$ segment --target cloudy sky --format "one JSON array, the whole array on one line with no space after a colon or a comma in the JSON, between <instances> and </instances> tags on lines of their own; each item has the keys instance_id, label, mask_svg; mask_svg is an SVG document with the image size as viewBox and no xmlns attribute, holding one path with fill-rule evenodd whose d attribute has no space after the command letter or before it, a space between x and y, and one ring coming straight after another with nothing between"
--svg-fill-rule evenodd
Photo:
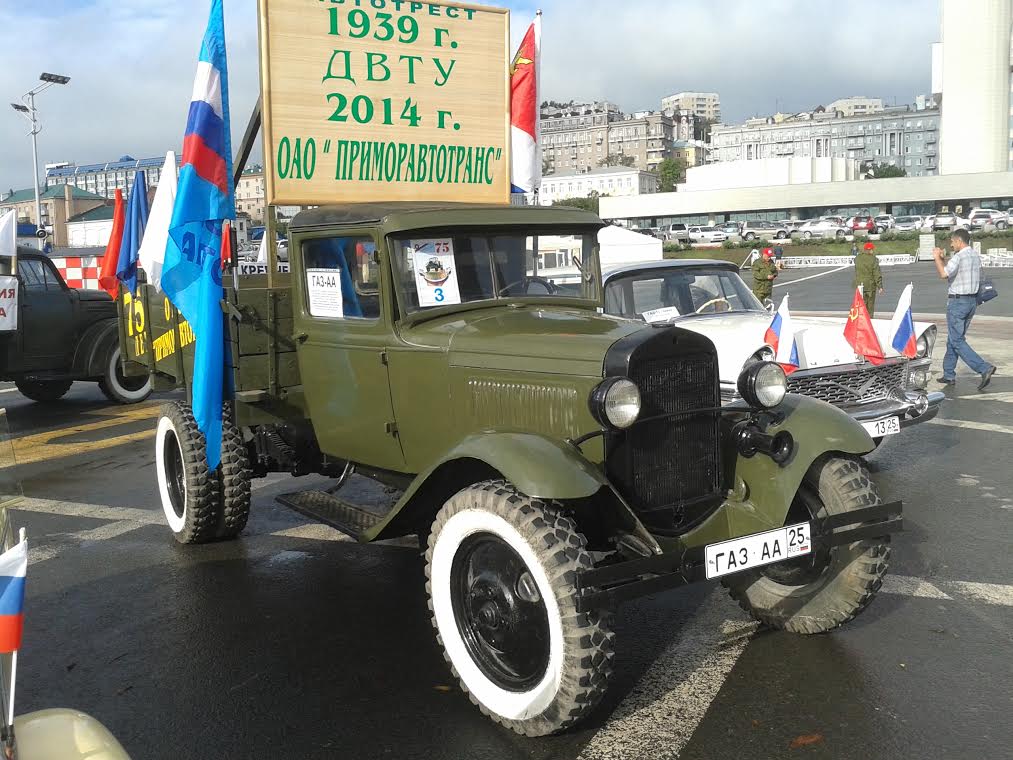
<instances>
[{"instance_id":1,"label":"cloudy sky","mask_svg":"<svg viewBox=\"0 0 1013 760\"><path fill-rule=\"evenodd\" d=\"M557 99L608 99L628 111L658 107L661 96L686 89L719 92L726 123L758 114L808 109L846 95L866 95L904 104L930 88L930 44L939 38L939 0L622 0L543 0L543 98ZM208 0L172 0L162 3L133 0L0 0L0 102L17 102L43 70L72 76L72 84L42 93L36 100L44 127L39 137L40 164L64 160L80 163L105 162L126 154L144 158L180 148L199 42L206 23ZM258 93L256 0L225 0L235 142L239 139ZM10 108L0 113L0 188L31 186L31 152L25 121ZM538 7L532 0L510 0L513 38L517 41Z\"/></svg>"}]
</instances>

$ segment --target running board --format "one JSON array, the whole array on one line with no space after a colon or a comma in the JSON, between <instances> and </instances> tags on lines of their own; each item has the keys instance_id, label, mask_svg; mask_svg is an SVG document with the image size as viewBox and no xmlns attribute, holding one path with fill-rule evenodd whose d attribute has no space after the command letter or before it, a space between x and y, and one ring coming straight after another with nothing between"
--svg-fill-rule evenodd
<instances>
[{"instance_id":1,"label":"running board","mask_svg":"<svg viewBox=\"0 0 1013 760\"><path fill-rule=\"evenodd\" d=\"M357 540L361 540L361 535L382 521L383 517L322 491L311 490L280 495L275 499L278 503L315 520L335 528Z\"/></svg>"}]
</instances>

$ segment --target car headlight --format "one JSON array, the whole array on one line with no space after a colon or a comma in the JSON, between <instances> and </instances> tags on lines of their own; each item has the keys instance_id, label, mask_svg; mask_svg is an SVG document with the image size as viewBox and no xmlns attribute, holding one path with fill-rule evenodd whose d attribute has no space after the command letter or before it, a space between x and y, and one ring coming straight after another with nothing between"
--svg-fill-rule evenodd
<instances>
[{"instance_id":1,"label":"car headlight","mask_svg":"<svg viewBox=\"0 0 1013 760\"><path fill-rule=\"evenodd\" d=\"M625 378L613 377L607 378L595 387L590 396L589 407L592 415L601 426L623 429L630 427L637 419L641 408L641 399L639 390L633 382Z\"/></svg>"},{"instance_id":2,"label":"car headlight","mask_svg":"<svg viewBox=\"0 0 1013 760\"><path fill-rule=\"evenodd\" d=\"M931 356L936 339L936 327L932 325L916 340L916 358L923 358Z\"/></svg>"},{"instance_id":3,"label":"car headlight","mask_svg":"<svg viewBox=\"0 0 1013 760\"><path fill-rule=\"evenodd\" d=\"M752 364L744 369L738 380L737 387L740 395L753 407L773 408L780 404L783 400L787 391L787 380L785 372L781 366L773 362L765 361Z\"/></svg>"}]
</instances>

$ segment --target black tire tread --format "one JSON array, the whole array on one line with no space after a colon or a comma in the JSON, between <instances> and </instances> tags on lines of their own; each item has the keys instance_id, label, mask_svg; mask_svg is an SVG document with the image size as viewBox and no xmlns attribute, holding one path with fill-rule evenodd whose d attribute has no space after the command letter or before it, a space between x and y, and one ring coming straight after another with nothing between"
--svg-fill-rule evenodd
<instances>
[{"instance_id":1,"label":"black tire tread","mask_svg":"<svg viewBox=\"0 0 1013 760\"><path fill-rule=\"evenodd\" d=\"M35 381L22 379L14 381L18 391L24 396L35 402L51 402L61 399L69 390L72 384L72 380L39 380Z\"/></svg>"},{"instance_id":2,"label":"black tire tread","mask_svg":"<svg viewBox=\"0 0 1013 760\"><path fill-rule=\"evenodd\" d=\"M245 528L249 517L251 501L251 473L245 444L241 433L232 420L230 406L227 402L223 414L223 430L221 456L221 463L218 470L221 490L221 510L216 530L216 537L220 539L233 539Z\"/></svg>"},{"instance_id":3,"label":"black tire tread","mask_svg":"<svg viewBox=\"0 0 1013 760\"><path fill-rule=\"evenodd\" d=\"M525 496L504 480L491 480L476 484L459 492L447 502L437 515L430 533L426 555L426 581L431 619L439 644L443 646L432 604L431 567L434 546L442 528L452 516L463 509L476 506L506 519L520 532L543 561L543 567L558 600L567 655L563 676L556 699L541 715L525 720L506 719L490 711L470 693L444 649L444 656L465 693L482 712L497 722L521 735L542 736L563 731L579 721L599 703L606 690L613 668L615 638L608 611L577 612L575 604L575 583L577 571L591 569L592 561L583 535L559 503Z\"/></svg>"},{"instance_id":4,"label":"black tire tread","mask_svg":"<svg viewBox=\"0 0 1013 760\"><path fill-rule=\"evenodd\" d=\"M182 530L173 536L181 544L203 544L215 539L220 509L220 491L217 477L207 467L206 443L188 404L178 401L165 404L161 410L161 417L168 417L172 422L182 455L186 481L186 521Z\"/></svg>"},{"instance_id":5,"label":"black tire tread","mask_svg":"<svg viewBox=\"0 0 1013 760\"><path fill-rule=\"evenodd\" d=\"M854 556L836 577L836 581L813 590L810 599L821 601L815 614L802 615L775 605L766 608L749 597L750 587L760 571L733 576L724 583L731 597L752 617L768 627L797 633L812 634L829 632L851 621L871 603L879 590L888 567L890 554L889 535L881 538L863 540L846 547L838 547L836 551L850 551ZM816 488L824 502L822 515L838 514L868 506L873 506L881 502L876 486L863 463L853 457L832 457L816 462L806 475L806 480Z\"/></svg>"}]
</instances>

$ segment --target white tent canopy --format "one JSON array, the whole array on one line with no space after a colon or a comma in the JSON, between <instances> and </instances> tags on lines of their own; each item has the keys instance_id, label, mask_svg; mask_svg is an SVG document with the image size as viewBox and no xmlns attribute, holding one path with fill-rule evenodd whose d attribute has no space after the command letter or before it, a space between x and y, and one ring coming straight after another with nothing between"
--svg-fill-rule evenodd
<instances>
[{"instance_id":1,"label":"white tent canopy","mask_svg":"<svg viewBox=\"0 0 1013 760\"><path fill-rule=\"evenodd\" d=\"M600 249L600 261L602 269L623 265L661 260L663 256L663 245L662 241L653 237L612 225L602 228L598 234L598 238Z\"/></svg>"}]
</instances>

